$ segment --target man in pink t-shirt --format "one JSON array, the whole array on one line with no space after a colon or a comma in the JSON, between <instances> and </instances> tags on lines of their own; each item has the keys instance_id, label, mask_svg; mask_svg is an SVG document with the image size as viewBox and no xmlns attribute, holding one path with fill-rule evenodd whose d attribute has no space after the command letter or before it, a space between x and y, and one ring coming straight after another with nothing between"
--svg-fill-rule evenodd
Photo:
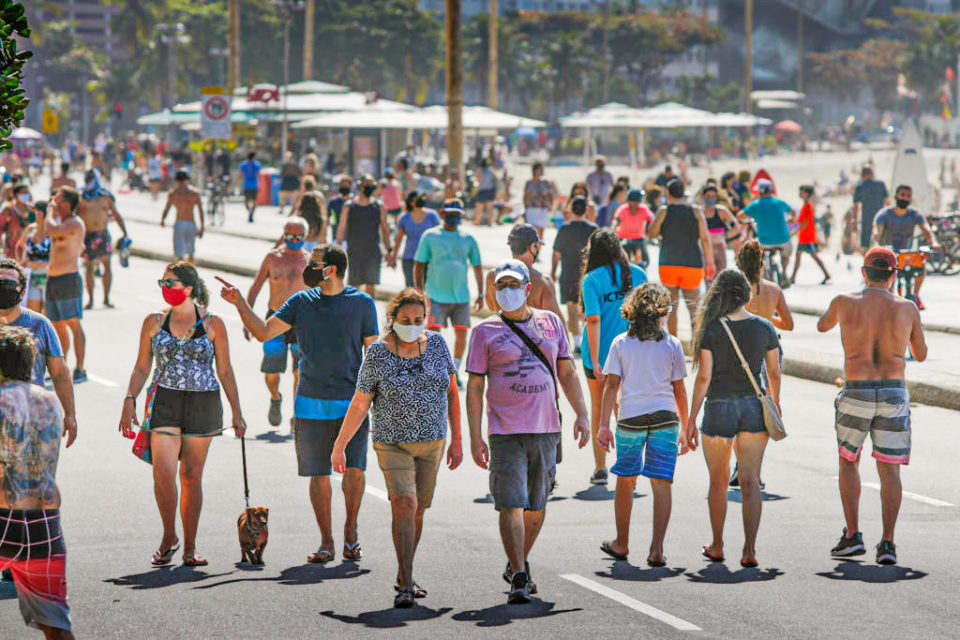
<instances>
[{"instance_id":1,"label":"man in pink t-shirt","mask_svg":"<svg viewBox=\"0 0 960 640\"><path fill-rule=\"evenodd\" d=\"M561 435L557 381L576 413L574 433L582 449L589 440L589 417L576 372L571 360L562 320L553 312L530 308L526 302L532 288L527 266L516 259L501 263L494 275L496 301L502 312L478 324L472 332L466 366L469 377L467 389L467 410L473 459L479 467L490 468L490 490L500 517L500 532L509 563L502 577L511 584L508 603L524 603L538 590L530 577L525 540L529 538L531 547L541 528L556 469L557 450ZM482 440L482 421L485 386L490 447ZM516 332L523 332L547 361L548 367Z\"/></svg>"},{"instance_id":2,"label":"man in pink t-shirt","mask_svg":"<svg viewBox=\"0 0 960 640\"><path fill-rule=\"evenodd\" d=\"M400 182L396 177L393 169L388 167L385 171L384 178L380 184L380 197L387 212L395 222L397 218L403 211L403 190Z\"/></svg>"},{"instance_id":3,"label":"man in pink t-shirt","mask_svg":"<svg viewBox=\"0 0 960 640\"><path fill-rule=\"evenodd\" d=\"M655 217L652 211L642 203L643 193L640 189L633 189L628 194L627 203L619 207L614 214L613 226L618 238L622 241L624 248L632 262L638 263L645 268L649 262L649 258L645 244L645 238L647 226Z\"/></svg>"}]
</instances>

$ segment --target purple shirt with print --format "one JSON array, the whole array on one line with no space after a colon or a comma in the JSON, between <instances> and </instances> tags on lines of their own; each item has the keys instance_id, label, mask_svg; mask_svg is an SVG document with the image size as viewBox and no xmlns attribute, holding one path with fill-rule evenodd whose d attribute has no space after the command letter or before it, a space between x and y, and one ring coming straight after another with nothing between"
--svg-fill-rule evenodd
<instances>
[{"instance_id":1,"label":"purple shirt with print","mask_svg":"<svg viewBox=\"0 0 960 640\"><path fill-rule=\"evenodd\" d=\"M499 435L556 433L560 431L560 423L556 408L554 382L550 372L499 316L491 316L472 329L466 369L469 373L487 376L486 399L490 435ZM557 360L570 358L562 321L551 311L531 309L532 315L525 323L515 323L517 327L526 332L540 348L556 372Z\"/></svg>"}]
</instances>

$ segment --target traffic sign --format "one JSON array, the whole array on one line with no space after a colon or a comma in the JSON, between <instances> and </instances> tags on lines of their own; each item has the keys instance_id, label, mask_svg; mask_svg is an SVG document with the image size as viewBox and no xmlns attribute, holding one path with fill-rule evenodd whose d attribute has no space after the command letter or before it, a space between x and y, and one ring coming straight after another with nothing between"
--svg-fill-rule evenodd
<instances>
[{"instance_id":1,"label":"traffic sign","mask_svg":"<svg viewBox=\"0 0 960 640\"><path fill-rule=\"evenodd\" d=\"M42 112L42 132L46 134L55 134L59 132L59 117L57 113L51 109L44 109Z\"/></svg>"},{"instance_id":2,"label":"traffic sign","mask_svg":"<svg viewBox=\"0 0 960 640\"><path fill-rule=\"evenodd\" d=\"M203 138L220 139L228 139L232 138L231 123L231 96L224 87L203 87L202 92L201 131Z\"/></svg>"}]
</instances>

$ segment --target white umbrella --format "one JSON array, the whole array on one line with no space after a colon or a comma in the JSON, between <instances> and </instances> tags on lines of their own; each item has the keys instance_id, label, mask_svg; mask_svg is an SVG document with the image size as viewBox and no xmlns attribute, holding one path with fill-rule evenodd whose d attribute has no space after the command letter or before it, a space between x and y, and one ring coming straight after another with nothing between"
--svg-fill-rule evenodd
<instances>
[{"instance_id":1,"label":"white umbrella","mask_svg":"<svg viewBox=\"0 0 960 640\"><path fill-rule=\"evenodd\" d=\"M45 137L39 132L34 129L27 127L19 127L13 131L13 132L8 139L18 141L41 140Z\"/></svg>"}]
</instances>

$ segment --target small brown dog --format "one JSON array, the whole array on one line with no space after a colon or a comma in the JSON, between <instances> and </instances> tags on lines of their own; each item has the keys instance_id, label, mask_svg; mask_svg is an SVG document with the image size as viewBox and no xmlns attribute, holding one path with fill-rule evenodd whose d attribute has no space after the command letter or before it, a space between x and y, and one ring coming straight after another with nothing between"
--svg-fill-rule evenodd
<instances>
[{"instance_id":1,"label":"small brown dog","mask_svg":"<svg viewBox=\"0 0 960 640\"><path fill-rule=\"evenodd\" d=\"M264 565L262 556L268 540L268 529L267 525L269 508L263 507L248 507L241 515L238 520L238 535L242 555L241 562L249 560L252 565Z\"/></svg>"}]
</instances>

